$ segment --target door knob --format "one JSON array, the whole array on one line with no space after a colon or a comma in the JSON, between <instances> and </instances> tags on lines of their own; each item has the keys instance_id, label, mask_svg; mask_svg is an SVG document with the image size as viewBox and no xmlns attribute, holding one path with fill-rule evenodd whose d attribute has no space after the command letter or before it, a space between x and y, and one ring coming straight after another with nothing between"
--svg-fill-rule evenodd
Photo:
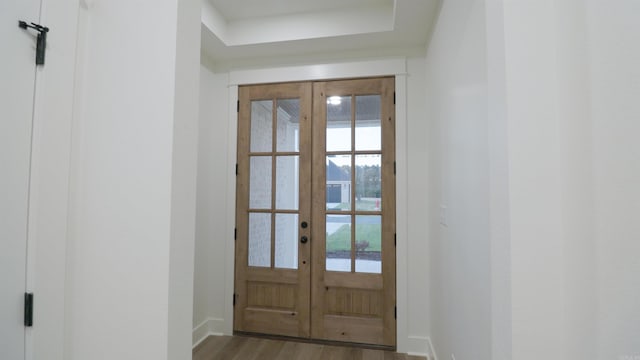
<instances>
[{"instance_id":1,"label":"door knob","mask_svg":"<svg viewBox=\"0 0 640 360\"><path fill-rule=\"evenodd\" d=\"M308 242L308 240L309 240L307 236L303 236L300 238L300 242L304 244Z\"/></svg>"}]
</instances>

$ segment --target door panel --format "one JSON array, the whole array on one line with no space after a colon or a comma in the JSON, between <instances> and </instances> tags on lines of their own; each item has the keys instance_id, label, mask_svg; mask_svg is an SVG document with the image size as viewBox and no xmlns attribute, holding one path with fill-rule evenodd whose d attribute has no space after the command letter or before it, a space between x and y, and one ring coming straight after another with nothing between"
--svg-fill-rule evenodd
<instances>
[{"instance_id":1,"label":"door panel","mask_svg":"<svg viewBox=\"0 0 640 360\"><path fill-rule=\"evenodd\" d=\"M312 338L395 346L396 333L395 320L395 179L394 171L395 155L395 111L393 103L394 78L320 82L314 84L313 210L312 307ZM336 187L341 187L340 201L336 202Z\"/></svg>"},{"instance_id":2,"label":"door panel","mask_svg":"<svg viewBox=\"0 0 640 360\"><path fill-rule=\"evenodd\" d=\"M0 70L0 157L0 167L2 171L0 178L1 199L0 204L0 285L2 289L0 297L0 359L25 359L25 329L23 323L23 310L26 279L27 219L29 189L32 123L35 73L35 40L33 34L18 27L18 20L38 22L40 1L33 0L19 1L10 0L0 2L0 43L3 49Z\"/></svg>"},{"instance_id":3,"label":"door panel","mask_svg":"<svg viewBox=\"0 0 640 360\"><path fill-rule=\"evenodd\" d=\"M301 227L302 222L310 223L310 210L309 206L311 166L310 162L311 84L300 83L264 86L241 87L239 91L240 109L238 133L238 146L236 280L234 327L236 331L263 333L301 337L309 337L310 322L309 318L310 290L308 281L310 274L310 244L298 241L301 236L310 237L310 227Z\"/></svg>"},{"instance_id":4,"label":"door panel","mask_svg":"<svg viewBox=\"0 0 640 360\"><path fill-rule=\"evenodd\" d=\"M394 129L394 78L250 86L240 87L239 94L237 213L235 330L239 331L395 346L395 228Z\"/></svg>"}]
</instances>

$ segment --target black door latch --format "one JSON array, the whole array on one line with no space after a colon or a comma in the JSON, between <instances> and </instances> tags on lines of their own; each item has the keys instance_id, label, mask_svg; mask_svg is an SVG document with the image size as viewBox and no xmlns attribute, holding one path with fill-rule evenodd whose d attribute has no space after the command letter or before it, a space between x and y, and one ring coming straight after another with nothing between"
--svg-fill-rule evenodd
<instances>
[{"instance_id":1,"label":"black door latch","mask_svg":"<svg viewBox=\"0 0 640 360\"><path fill-rule=\"evenodd\" d=\"M37 39L36 54L36 65L44 65L45 60L46 40L48 31L49 33L49 28L34 23L28 24L24 21L19 21L19 28L26 29L30 28L38 31Z\"/></svg>"}]
</instances>

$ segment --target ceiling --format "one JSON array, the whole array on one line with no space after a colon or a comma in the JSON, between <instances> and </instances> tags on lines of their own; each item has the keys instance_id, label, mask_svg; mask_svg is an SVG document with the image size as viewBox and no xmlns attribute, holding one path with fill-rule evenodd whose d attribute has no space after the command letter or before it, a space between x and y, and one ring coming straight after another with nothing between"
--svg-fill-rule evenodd
<instances>
[{"instance_id":1,"label":"ceiling","mask_svg":"<svg viewBox=\"0 0 640 360\"><path fill-rule=\"evenodd\" d=\"M278 15L315 12L347 8L360 8L368 6L377 6L393 4L393 0L325 0L321 1L313 0L272 0L268 1L262 0L209 0L211 4L224 14L227 20L233 20Z\"/></svg>"},{"instance_id":2,"label":"ceiling","mask_svg":"<svg viewBox=\"0 0 640 360\"><path fill-rule=\"evenodd\" d=\"M202 17L202 55L216 67L231 68L270 63L297 62L312 58L316 61L340 57L403 56L424 52L442 0L325 0L321 1L307 0L203 0Z\"/></svg>"}]
</instances>

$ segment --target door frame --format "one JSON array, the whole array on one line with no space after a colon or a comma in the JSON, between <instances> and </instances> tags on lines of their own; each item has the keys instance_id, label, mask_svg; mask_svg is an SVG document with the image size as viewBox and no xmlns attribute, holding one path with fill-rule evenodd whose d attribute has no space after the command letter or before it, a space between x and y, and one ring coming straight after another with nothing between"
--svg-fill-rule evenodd
<instances>
[{"instance_id":1,"label":"door frame","mask_svg":"<svg viewBox=\"0 0 640 360\"><path fill-rule=\"evenodd\" d=\"M227 124L228 144L227 153L226 210L226 214L235 214L236 206L236 190L235 167L237 156L237 113L238 87L242 85L305 81L334 80L373 77L394 76L396 87L396 174L396 228L397 238L396 255L397 259L408 259L408 225L407 221L408 213L407 122L407 69L406 58L393 58L389 59L338 63L230 71L228 85L228 119ZM396 280L397 325L396 344L398 351L409 351L411 346L408 334L408 269L404 261L396 261ZM225 288L224 321L221 331L226 334L233 334L233 306L235 243L231 241L225 241ZM226 239L233 239L235 226L235 216L228 216L226 220Z\"/></svg>"}]
</instances>

